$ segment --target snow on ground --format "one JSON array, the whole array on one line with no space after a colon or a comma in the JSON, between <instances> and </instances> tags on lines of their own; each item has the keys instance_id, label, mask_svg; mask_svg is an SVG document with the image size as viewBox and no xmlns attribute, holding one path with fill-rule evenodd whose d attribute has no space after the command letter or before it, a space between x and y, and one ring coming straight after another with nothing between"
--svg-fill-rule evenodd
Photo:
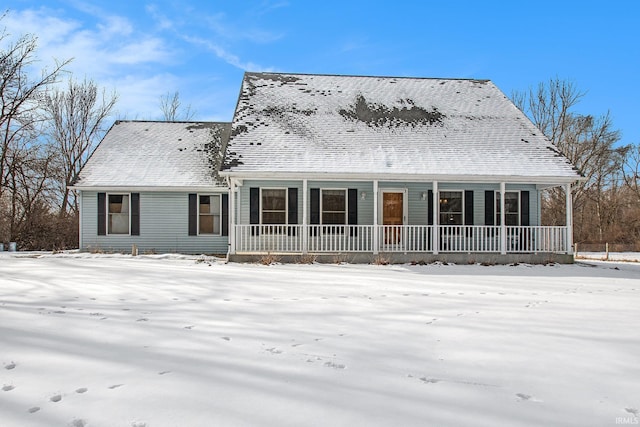
<instances>
[{"instance_id":1,"label":"snow on ground","mask_svg":"<svg viewBox=\"0 0 640 427\"><path fill-rule=\"evenodd\" d=\"M564 266L396 265L285 265L229 264L203 257L0 253L0 425L5 426L353 426L401 426L448 425L458 426L607 425L638 423L640 408L640 264L593 262Z\"/></svg>"}]
</instances>

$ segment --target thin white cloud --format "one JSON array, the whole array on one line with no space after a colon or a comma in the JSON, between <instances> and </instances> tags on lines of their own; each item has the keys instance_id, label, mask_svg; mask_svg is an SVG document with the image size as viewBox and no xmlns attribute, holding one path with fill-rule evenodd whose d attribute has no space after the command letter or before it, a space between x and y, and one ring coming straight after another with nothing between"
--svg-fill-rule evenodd
<instances>
[{"instance_id":1,"label":"thin white cloud","mask_svg":"<svg viewBox=\"0 0 640 427\"><path fill-rule=\"evenodd\" d=\"M182 36L183 40L194 45L198 45L215 54L219 58L231 65L243 70L260 71L274 71L273 67L264 67L252 62L242 62L238 56L226 51L225 49L210 41L202 38L191 36Z\"/></svg>"},{"instance_id":2,"label":"thin white cloud","mask_svg":"<svg viewBox=\"0 0 640 427\"><path fill-rule=\"evenodd\" d=\"M241 58L227 47L275 40L278 36L262 30L248 30L244 35L240 29L244 26L222 25L220 20L222 15L214 15L213 22L221 23L213 31L207 26L207 18L197 16L198 11L185 8L178 10L167 10L150 5L146 7L146 12L153 20L153 24L141 27L143 21L136 21L82 1L76 2L71 1L76 12L82 12L71 17L69 10L43 7L12 11L0 22L14 38L30 32L38 38L37 62L34 69L37 73L57 60L74 59L66 68L77 78L89 78L108 91L114 90L119 94L116 116L134 119L160 119L159 97L169 91L179 90L182 94L192 92L197 95L202 89L193 90L192 72L176 71L182 69L185 59L193 55L211 55L219 61L242 70L261 71L275 71L274 67L266 67ZM196 108L208 115L219 116L211 107ZM204 37L197 35L203 28L208 35ZM233 92L238 91L234 85Z\"/></svg>"},{"instance_id":3,"label":"thin white cloud","mask_svg":"<svg viewBox=\"0 0 640 427\"><path fill-rule=\"evenodd\" d=\"M161 119L160 98L163 94L167 93L168 88L180 87L180 79L174 75L169 73L161 73L149 76L129 75L119 77L106 83L116 86L120 95L117 107L116 105L118 118L149 120L154 120Z\"/></svg>"},{"instance_id":4,"label":"thin white cloud","mask_svg":"<svg viewBox=\"0 0 640 427\"><path fill-rule=\"evenodd\" d=\"M12 11L0 22L0 27L5 26L13 39L28 33L35 35L38 39L37 58L34 69L39 75L39 70L52 63L54 59L60 61L73 58L72 62L65 68L78 78L86 77L93 80L101 87L117 91L119 98L116 107L121 115L135 114L141 118L157 118L159 111L158 98L170 88L177 87L177 78L168 72L161 74L149 74L161 67L149 67L149 65L164 65L172 62L176 56L166 41L153 34L141 32L125 17L110 15L102 15L95 25L88 26L77 19L73 19L60 15L61 11L43 8Z\"/></svg>"},{"instance_id":5,"label":"thin white cloud","mask_svg":"<svg viewBox=\"0 0 640 427\"><path fill-rule=\"evenodd\" d=\"M230 20L225 14L217 13L206 17L205 20L209 29L214 31L216 35L231 41L240 41L245 40L257 43L270 43L282 38L282 34L256 28L242 24L243 25L231 25Z\"/></svg>"},{"instance_id":6,"label":"thin white cloud","mask_svg":"<svg viewBox=\"0 0 640 427\"><path fill-rule=\"evenodd\" d=\"M117 16L107 16L93 28L85 28L76 20L56 17L50 9L41 9L12 12L0 23L5 25L10 33L14 35L29 33L36 35L38 39L38 56L44 60L55 58L61 60L72 58L74 59L68 68L75 73L95 77L114 74L114 68L124 64L129 65L166 62L174 55L167 47L165 41L151 35L135 33L132 24L126 18Z\"/></svg>"}]
</instances>

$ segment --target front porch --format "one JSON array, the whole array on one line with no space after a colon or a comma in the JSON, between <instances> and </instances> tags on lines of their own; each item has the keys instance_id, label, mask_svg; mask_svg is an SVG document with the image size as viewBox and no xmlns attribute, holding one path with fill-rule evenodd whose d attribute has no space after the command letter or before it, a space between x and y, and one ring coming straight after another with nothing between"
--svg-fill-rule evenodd
<instances>
[{"instance_id":1,"label":"front porch","mask_svg":"<svg viewBox=\"0 0 640 427\"><path fill-rule=\"evenodd\" d=\"M238 261L258 259L268 254L283 260L315 259L322 262L332 262L340 258L353 262L371 262L381 258L392 262L432 262L438 260L457 263L476 262L501 263L524 262L573 262L573 252L570 184L564 185L567 196L566 225L540 226L540 191L545 185L531 184L437 182L319 181L304 179L300 181L232 180L229 201L230 210L238 215L229 215L229 259Z\"/></svg>"},{"instance_id":2,"label":"front porch","mask_svg":"<svg viewBox=\"0 0 640 427\"><path fill-rule=\"evenodd\" d=\"M311 255L364 254L372 255L385 254L428 255L451 254L480 254L497 255L520 254L559 254L572 255L572 250L567 226L494 226L478 225L468 226L414 225L234 225L233 240L235 244L235 255Z\"/></svg>"}]
</instances>

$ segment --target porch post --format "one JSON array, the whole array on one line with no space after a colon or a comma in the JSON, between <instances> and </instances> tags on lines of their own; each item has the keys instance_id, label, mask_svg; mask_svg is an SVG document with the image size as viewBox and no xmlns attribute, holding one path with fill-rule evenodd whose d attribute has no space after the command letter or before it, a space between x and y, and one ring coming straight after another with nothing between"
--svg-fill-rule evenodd
<instances>
[{"instance_id":1,"label":"porch post","mask_svg":"<svg viewBox=\"0 0 640 427\"><path fill-rule=\"evenodd\" d=\"M373 227L372 246L373 254L376 255L379 253L379 238L378 215L378 208L379 210L378 201L378 180L374 180L373 183Z\"/></svg>"},{"instance_id":2,"label":"porch post","mask_svg":"<svg viewBox=\"0 0 640 427\"><path fill-rule=\"evenodd\" d=\"M303 198L302 196L303 203L302 216L303 214L302 221L303 226L301 231L302 235L302 251L305 255L308 251L308 241L309 233L307 229L308 206L307 195L308 191L307 189L308 183L308 179L303 179Z\"/></svg>"},{"instance_id":3,"label":"porch post","mask_svg":"<svg viewBox=\"0 0 640 427\"><path fill-rule=\"evenodd\" d=\"M433 181L432 187L433 207L433 223L432 230L433 228L432 239L432 248L433 254L437 255L439 252L439 202L438 185L438 181Z\"/></svg>"},{"instance_id":4,"label":"porch post","mask_svg":"<svg viewBox=\"0 0 640 427\"><path fill-rule=\"evenodd\" d=\"M566 202L566 250L567 254L573 254L573 237L572 200L572 196L571 183L565 185Z\"/></svg>"},{"instance_id":5,"label":"porch post","mask_svg":"<svg viewBox=\"0 0 640 427\"><path fill-rule=\"evenodd\" d=\"M505 198L506 186L505 182L500 182L500 225L501 229L500 234L501 238L500 242L500 246L501 254L504 255L507 253L507 235L506 231Z\"/></svg>"},{"instance_id":6,"label":"porch post","mask_svg":"<svg viewBox=\"0 0 640 427\"><path fill-rule=\"evenodd\" d=\"M228 235L229 243L229 254L234 255L236 251L236 226L235 228L236 220L235 197L235 181L232 177L229 182L229 237Z\"/></svg>"}]
</instances>

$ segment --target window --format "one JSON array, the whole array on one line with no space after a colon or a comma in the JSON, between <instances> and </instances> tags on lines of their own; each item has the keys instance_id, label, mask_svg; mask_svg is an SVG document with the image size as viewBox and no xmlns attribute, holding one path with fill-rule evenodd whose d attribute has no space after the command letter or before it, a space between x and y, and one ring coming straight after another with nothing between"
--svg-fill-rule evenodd
<instances>
[{"instance_id":1,"label":"window","mask_svg":"<svg viewBox=\"0 0 640 427\"><path fill-rule=\"evenodd\" d=\"M326 189L321 189L321 223L331 225L343 225L347 223L347 199L346 190Z\"/></svg>"},{"instance_id":2,"label":"window","mask_svg":"<svg viewBox=\"0 0 640 427\"><path fill-rule=\"evenodd\" d=\"M287 224L287 189L261 189L261 224Z\"/></svg>"},{"instance_id":3,"label":"window","mask_svg":"<svg viewBox=\"0 0 640 427\"><path fill-rule=\"evenodd\" d=\"M221 199L219 195L199 195L198 208L198 234L210 234L219 235L221 231L220 229L221 225Z\"/></svg>"},{"instance_id":4,"label":"window","mask_svg":"<svg viewBox=\"0 0 640 427\"><path fill-rule=\"evenodd\" d=\"M520 226L520 192L505 192L505 224L508 226ZM500 192L496 192L496 225L501 225L501 213Z\"/></svg>"},{"instance_id":5,"label":"window","mask_svg":"<svg viewBox=\"0 0 640 427\"><path fill-rule=\"evenodd\" d=\"M464 225L463 210L463 191L439 191L440 223L442 225Z\"/></svg>"},{"instance_id":6,"label":"window","mask_svg":"<svg viewBox=\"0 0 640 427\"><path fill-rule=\"evenodd\" d=\"M129 194L108 194L108 234L130 234L129 224L130 224Z\"/></svg>"}]
</instances>

